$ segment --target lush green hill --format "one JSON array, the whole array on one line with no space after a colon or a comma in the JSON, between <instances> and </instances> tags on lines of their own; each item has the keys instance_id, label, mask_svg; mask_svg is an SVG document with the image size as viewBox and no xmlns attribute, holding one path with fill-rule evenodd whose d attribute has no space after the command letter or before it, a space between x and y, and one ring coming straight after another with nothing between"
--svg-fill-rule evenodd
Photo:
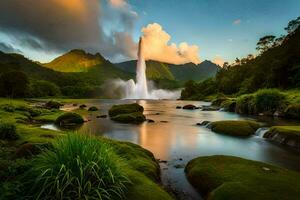
<instances>
[{"instance_id":1,"label":"lush green hill","mask_svg":"<svg viewBox=\"0 0 300 200\"><path fill-rule=\"evenodd\" d=\"M183 82L189 80L193 80L197 81L205 79L214 76L220 68L219 66L209 61L205 61L197 65L192 63L189 63L181 65L177 65L164 63L156 61L146 61L147 68L146 69L147 78L154 80L174 80ZM136 69L136 60L131 60L133 61L128 61L116 64L118 68L131 73L134 73Z\"/></svg>"},{"instance_id":2,"label":"lush green hill","mask_svg":"<svg viewBox=\"0 0 300 200\"><path fill-rule=\"evenodd\" d=\"M45 80L55 84L59 87L63 95L70 96L82 97L101 96L101 85L107 80L111 79L120 78L126 80L135 77L131 74L123 71L117 68L111 63L103 59L101 64L95 65L88 70L84 72L63 72L55 71L46 67L42 66L37 62L32 61L19 54L7 54L0 51L0 74L10 71L20 71L25 73L29 78L31 82L38 80ZM64 56L60 56L60 63L64 63L64 60L61 58L67 58ZM70 63L69 56L65 63ZM87 54L83 54L83 57L90 56ZM100 58L100 55L96 54L96 57Z\"/></svg>"},{"instance_id":3,"label":"lush green hill","mask_svg":"<svg viewBox=\"0 0 300 200\"><path fill-rule=\"evenodd\" d=\"M65 72L85 72L96 65L102 65L109 64L109 61L107 61L98 53L94 55L78 49L74 49L67 53L60 56L56 58L52 61L48 63L42 65L46 67L52 69L56 71Z\"/></svg>"}]
</instances>

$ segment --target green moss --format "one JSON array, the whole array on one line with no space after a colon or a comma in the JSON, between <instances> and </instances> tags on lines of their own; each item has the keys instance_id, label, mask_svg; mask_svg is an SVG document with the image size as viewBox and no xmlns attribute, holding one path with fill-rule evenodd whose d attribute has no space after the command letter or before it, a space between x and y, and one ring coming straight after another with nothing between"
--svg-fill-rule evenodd
<instances>
[{"instance_id":1,"label":"green moss","mask_svg":"<svg viewBox=\"0 0 300 200\"><path fill-rule=\"evenodd\" d=\"M157 182L160 178L160 169L158 164L153 154L149 151L143 148L138 145L128 142L121 142L108 139L101 138L102 141L109 143L112 145L117 154L126 160L131 167L136 170L142 173L152 180Z\"/></svg>"},{"instance_id":2,"label":"green moss","mask_svg":"<svg viewBox=\"0 0 300 200\"><path fill-rule=\"evenodd\" d=\"M234 120L229 120L227 121L221 121L213 122L211 123L211 127L212 131L219 133L236 136L249 136L255 133L255 132L260 126L261 125L253 121L245 120L236 121Z\"/></svg>"},{"instance_id":3,"label":"green moss","mask_svg":"<svg viewBox=\"0 0 300 200\"><path fill-rule=\"evenodd\" d=\"M142 112L144 111L143 107L136 103L132 103L134 104L129 104L113 105L109 110L109 116L112 117L113 117L120 114L126 114L138 112Z\"/></svg>"},{"instance_id":4,"label":"green moss","mask_svg":"<svg viewBox=\"0 0 300 200\"><path fill-rule=\"evenodd\" d=\"M61 115L55 120L55 124L59 125L60 126L66 126L82 124L84 121L84 120L81 115L80 115L76 113L67 112L69 113L65 113Z\"/></svg>"},{"instance_id":5,"label":"green moss","mask_svg":"<svg viewBox=\"0 0 300 200\"><path fill-rule=\"evenodd\" d=\"M146 119L144 115L143 114L143 107L138 104L134 103L135 104L128 104L116 105L112 106L109 110L109 115L112 120L123 123L133 123L138 124L144 122Z\"/></svg>"},{"instance_id":6,"label":"green moss","mask_svg":"<svg viewBox=\"0 0 300 200\"><path fill-rule=\"evenodd\" d=\"M300 195L300 181L299 183L300 173L263 163L230 156L211 156L207 157L201 157L191 160L187 165L185 169L187 177L191 184L201 192L208 199L213 200L228 199L237 200L244 199L249 200L256 199L254 200L277 199L298 199Z\"/></svg>"},{"instance_id":7,"label":"green moss","mask_svg":"<svg viewBox=\"0 0 300 200\"><path fill-rule=\"evenodd\" d=\"M131 200L172 200L173 198L158 185L153 182L141 173L136 171L131 170L127 172L132 183L132 186L128 188L128 193L127 191L126 199Z\"/></svg>"},{"instance_id":8,"label":"green moss","mask_svg":"<svg viewBox=\"0 0 300 200\"><path fill-rule=\"evenodd\" d=\"M144 122L146 119L144 115L140 112L136 112L134 113L124 114L120 114L113 117L111 117L111 121L112 120L123 123L131 123L138 124Z\"/></svg>"},{"instance_id":9,"label":"green moss","mask_svg":"<svg viewBox=\"0 0 300 200\"><path fill-rule=\"evenodd\" d=\"M16 140L20 137L19 136L17 133L15 124L9 123L0 123L0 139L9 140Z\"/></svg>"},{"instance_id":10,"label":"green moss","mask_svg":"<svg viewBox=\"0 0 300 200\"><path fill-rule=\"evenodd\" d=\"M300 136L300 126L274 126L270 128L270 130L266 133L267 135L271 133L277 133L285 135L294 136Z\"/></svg>"}]
</instances>

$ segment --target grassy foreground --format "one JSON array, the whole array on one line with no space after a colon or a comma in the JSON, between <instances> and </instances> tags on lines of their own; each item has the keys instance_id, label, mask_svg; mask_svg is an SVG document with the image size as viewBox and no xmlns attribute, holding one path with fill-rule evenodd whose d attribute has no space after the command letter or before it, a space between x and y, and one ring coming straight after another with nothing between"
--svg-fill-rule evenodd
<instances>
[{"instance_id":1,"label":"grassy foreground","mask_svg":"<svg viewBox=\"0 0 300 200\"><path fill-rule=\"evenodd\" d=\"M16 136L11 140L7 137L0 139L0 199L52 199L73 198L79 197L92 199L97 195L102 194L102 199L143 199L147 200L172 199L172 197L159 186L160 172L159 166L152 153L144 149L137 145L127 142L120 142L100 137L86 136L78 140L75 139L79 133L60 131L45 130L39 127L42 122L53 122L65 112L55 109L47 109L34 107L30 103L23 100L16 100L0 99L0 124L5 124L5 128L10 130L11 124L15 129ZM112 177L126 177L118 179L110 178L110 174L101 174L104 170L100 169L109 169L111 174L115 173L120 175ZM104 180L103 191L92 190L100 187ZM41 190L48 188L47 193ZM52 173L49 173L48 169L53 169ZM73 180L81 180L80 184ZM28 184L32 190L27 189ZM99 176L102 180L98 182L94 180L100 180ZM107 191L113 191L113 195ZM61 180L58 182L52 182L56 180ZM47 186L48 183L54 187ZM70 179L70 183L65 181ZM85 176L81 175L84 171ZM72 143L74 139L77 141ZM33 187L34 183L38 183ZM67 195L62 196L58 194Z\"/></svg>"},{"instance_id":2,"label":"grassy foreground","mask_svg":"<svg viewBox=\"0 0 300 200\"><path fill-rule=\"evenodd\" d=\"M300 193L300 181L299 183L300 173L263 163L230 156L210 156L208 157L201 157L191 160L187 165L185 169L187 177L191 184L201 192L207 199L214 200L228 199L233 200L254 200L295 200L299 199Z\"/></svg>"}]
</instances>

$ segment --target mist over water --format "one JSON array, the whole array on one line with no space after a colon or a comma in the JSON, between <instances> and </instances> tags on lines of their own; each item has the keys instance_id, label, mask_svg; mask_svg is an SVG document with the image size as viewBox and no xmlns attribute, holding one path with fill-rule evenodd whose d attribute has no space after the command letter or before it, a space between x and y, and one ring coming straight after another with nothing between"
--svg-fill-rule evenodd
<instances>
[{"instance_id":1,"label":"mist over water","mask_svg":"<svg viewBox=\"0 0 300 200\"><path fill-rule=\"evenodd\" d=\"M138 54L138 59L136 69L136 82L132 79L131 79L127 81L120 80L122 79L114 80L111 84L114 88L118 88L120 94L123 99L178 99L180 96L180 90L173 91L161 89L156 89L152 81L147 81L146 74L146 63L143 54L143 40L141 36L139 43Z\"/></svg>"}]
</instances>

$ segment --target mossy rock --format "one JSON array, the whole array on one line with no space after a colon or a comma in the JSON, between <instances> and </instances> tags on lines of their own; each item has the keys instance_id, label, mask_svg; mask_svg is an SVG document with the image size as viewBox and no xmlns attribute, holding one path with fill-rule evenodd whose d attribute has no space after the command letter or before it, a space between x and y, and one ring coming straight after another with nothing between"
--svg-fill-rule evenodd
<instances>
[{"instance_id":1,"label":"mossy rock","mask_svg":"<svg viewBox=\"0 0 300 200\"><path fill-rule=\"evenodd\" d=\"M216 200L225 199L238 200L242 199L247 200L256 200L277 199L294 200L299 199L300 193L300 173L263 163L231 156L210 156L206 157L201 157L191 160L187 165L185 169L186 174L189 181L194 187L200 191L203 196L210 200Z\"/></svg>"},{"instance_id":2,"label":"mossy rock","mask_svg":"<svg viewBox=\"0 0 300 200\"><path fill-rule=\"evenodd\" d=\"M67 112L69 113L65 113L61 115L56 119L55 124L59 125L60 126L72 126L79 125L85 122L84 121L84 120L81 115L80 115L76 113L75 113Z\"/></svg>"},{"instance_id":3,"label":"mossy rock","mask_svg":"<svg viewBox=\"0 0 300 200\"><path fill-rule=\"evenodd\" d=\"M211 127L212 131L217 132L215 133L220 133L228 135L237 136L249 136L255 133L256 130L262 126L258 123L253 121L245 120L229 120L227 121L219 121L213 122L211 123Z\"/></svg>"},{"instance_id":4,"label":"mossy rock","mask_svg":"<svg viewBox=\"0 0 300 200\"><path fill-rule=\"evenodd\" d=\"M78 107L81 109L83 109L87 107L85 104L83 104Z\"/></svg>"},{"instance_id":5,"label":"mossy rock","mask_svg":"<svg viewBox=\"0 0 300 200\"><path fill-rule=\"evenodd\" d=\"M133 112L135 113L121 114L111 117L111 120L123 123L131 123L138 124L143 122L147 119L146 118L143 114L144 113L138 112Z\"/></svg>"},{"instance_id":6,"label":"mossy rock","mask_svg":"<svg viewBox=\"0 0 300 200\"><path fill-rule=\"evenodd\" d=\"M59 102L52 100L50 101L48 101L45 105L46 108L51 109L58 109L62 106L64 105Z\"/></svg>"},{"instance_id":7,"label":"mossy rock","mask_svg":"<svg viewBox=\"0 0 300 200\"><path fill-rule=\"evenodd\" d=\"M300 126L273 126L265 133L263 137L271 140L282 145L290 147L295 149L299 151L300 149Z\"/></svg>"},{"instance_id":8,"label":"mossy rock","mask_svg":"<svg viewBox=\"0 0 300 200\"><path fill-rule=\"evenodd\" d=\"M112 117L122 114L127 114L140 112L143 113L144 109L143 107L136 103L132 103L134 104L127 104L117 105L113 105L109 110L109 116Z\"/></svg>"},{"instance_id":9,"label":"mossy rock","mask_svg":"<svg viewBox=\"0 0 300 200\"><path fill-rule=\"evenodd\" d=\"M294 104L290 105L286 108L284 112L284 116L287 118L294 119L296 119L300 120L300 104Z\"/></svg>"},{"instance_id":10,"label":"mossy rock","mask_svg":"<svg viewBox=\"0 0 300 200\"><path fill-rule=\"evenodd\" d=\"M97 107L93 106L89 108L88 111L98 111L99 109Z\"/></svg>"},{"instance_id":11,"label":"mossy rock","mask_svg":"<svg viewBox=\"0 0 300 200\"><path fill-rule=\"evenodd\" d=\"M19 138L19 134L18 136L15 124L11 123L1 123L0 126L0 139L7 140L16 140Z\"/></svg>"}]
</instances>

